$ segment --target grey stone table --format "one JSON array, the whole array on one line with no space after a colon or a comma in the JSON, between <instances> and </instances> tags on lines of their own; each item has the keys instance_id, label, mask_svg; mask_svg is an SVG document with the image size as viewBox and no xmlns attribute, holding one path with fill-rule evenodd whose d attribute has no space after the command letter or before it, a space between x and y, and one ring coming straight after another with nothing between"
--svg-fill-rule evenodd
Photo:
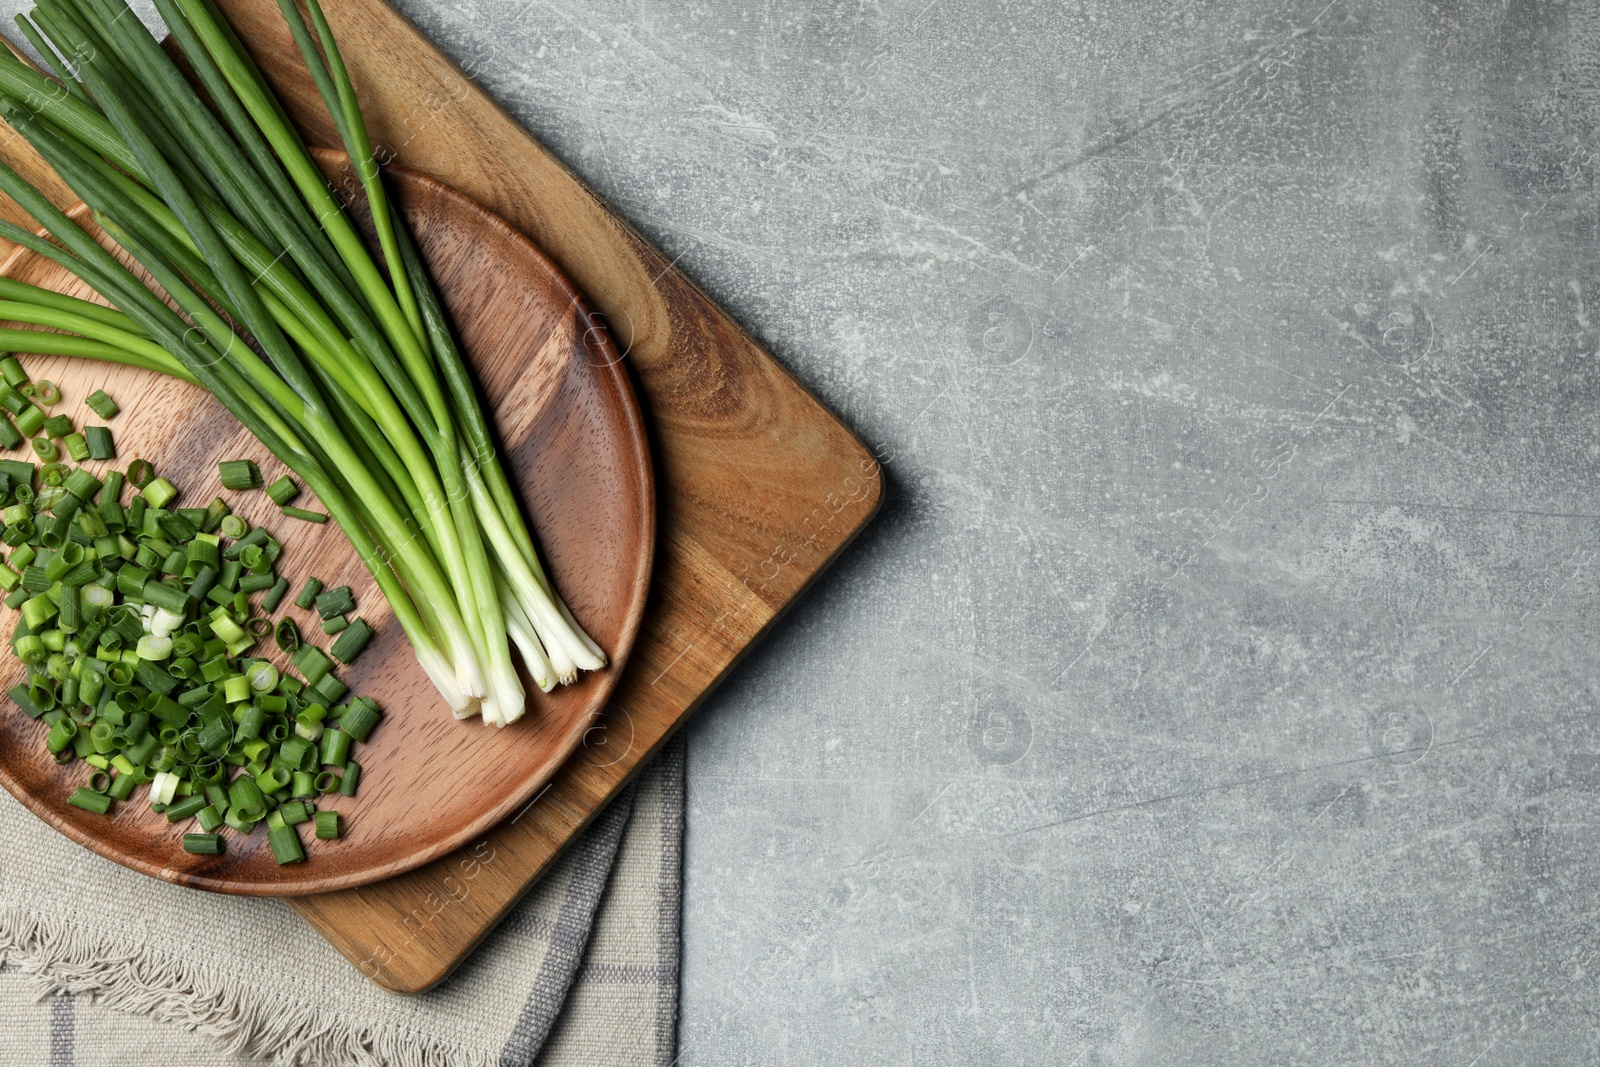
<instances>
[{"instance_id":1,"label":"grey stone table","mask_svg":"<svg viewBox=\"0 0 1600 1067\"><path fill-rule=\"evenodd\" d=\"M683 1064L1590 1064L1600 1057L1597 660L1600 286L1600 9L1593 3L1458 0L1009 3L957 0L744 3L403 1L400 6L528 126L632 219L881 452L890 489L878 522L693 723L681 1043Z\"/></svg>"},{"instance_id":2,"label":"grey stone table","mask_svg":"<svg viewBox=\"0 0 1600 1067\"><path fill-rule=\"evenodd\" d=\"M681 1042L683 1064L1577 1064L1600 1056L1597 665L1600 282L1600 7L1524 0L985 3L980 0L680 4L661 1L425 4L401 6L452 54L477 60L486 87L657 242L881 452L890 486L882 518L693 723Z\"/></svg>"}]
</instances>

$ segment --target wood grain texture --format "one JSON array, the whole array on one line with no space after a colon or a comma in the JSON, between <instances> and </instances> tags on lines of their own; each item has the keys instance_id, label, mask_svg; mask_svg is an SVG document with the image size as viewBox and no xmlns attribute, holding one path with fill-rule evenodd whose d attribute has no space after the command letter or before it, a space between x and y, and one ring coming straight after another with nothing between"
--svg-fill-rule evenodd
<instances>
[{"instance_id":1,"label":"wood grain texture","mask_svg":"<svg viewBox=\"0 0 1600 1067\"><path fill-rule=\"evenodd\" d=\"M614 335L643 403L655 461L659 534L649 603L633 656L602 719L533 803L465 849L406 874L370 886L289 901L305 919L369 977L398 993L423 991L447 975L513 906L581 829L596 815L874 514L883 489L874 456L714 304L381 0L343 0L327 8L383 156L459 189L534 239L602 314L593 325ZM220 0L312 143L337 144L280 21L274 0Z\"/></svg>"},{"instance_id":2,"label":"wood grain texture","mask_svg":"<svg viewBox=\"0 0 1600 1067\"><path fill-rule=\"evenodd\" d=\"M604 718L533 804L465 850L400 877L364 888L290 901L299 913L365 973L389 989L411 993L431 987L459 963L807 586L875 513L881 494L880 472L872 454L737 325L381 0L346 0L327 7L383 158L436 177L493 210L536 241L594 303L635 376L654 450L659 532L651 598L637 646ZM338 143L271 0L220 0L303 130L314 144Z\"/></svg>"},{"instance_id":3,"label":"wood grain texture","mask_svg":"<svg viewBox=\"0 0 1600 1067\"><path fill-rule=\"evenodd\" d=\"M120 804L110 818L65 805L65 799L90 773L82 762L57 767L42 750L43 726L17 713L0 716L0 782L47 822L103 855L148 874L203 889L263 896L326 892L388 877L455 851L524 805L579 745L624 669L643 613L654 543L654 502L648 446L633 389L609 341L589 329L589 306L524 236L432 178L392 172L395 196L434 275L492 409L513 480L530 506L544 557L573 611L616 664L547 695L524 679L531 703L523 719L504 730L454 718L421 669L381 595L339 528L284 518L262 491L221 491L215 465L224 458L252 457L271 481L283 468L207 392L156 373L74 359L24 357L35 377L57 381L75 422L96 421L81 403L95 388L105 388L125 409L112 422L119 449L118 467L141 455L200 505L221 492L238 514L275 532L288 547L278 569L297 589L308 575L356 590L358 610L379 633L357 662L339 672L356 692L370 694L385 708L385 720L356 755L364 769L358 797L318 800L344 814L345 836L308 848L308 862L279 867L265 844L265 826L248 836L227 835L227 852L215 857L188 855L178 841L193 823L168 824L143 803ZM91 296L73 276L39 255L18 248L0 268L6 275L76 295ZM291 606L279 610L299 622L304 638L326 646L314 614ZM325 161L338 187L354 176L341 155ZM270 638L260 646L285 666Z\"/></svg>"}]
</instances>

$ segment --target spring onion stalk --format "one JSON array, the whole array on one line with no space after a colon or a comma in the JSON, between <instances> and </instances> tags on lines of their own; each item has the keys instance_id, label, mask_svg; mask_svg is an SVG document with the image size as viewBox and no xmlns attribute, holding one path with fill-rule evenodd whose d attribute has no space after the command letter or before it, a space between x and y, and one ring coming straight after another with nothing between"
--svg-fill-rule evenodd
<instances>
[{"instance_id":1,"label":"spring onion stalk","mask_svg":"<svg viewBox=\"0 0 1600 1067\"><path fill-rule=\"evenodd\" d=\"M100 224L172 298L170 307L11 170L0 167L0 186L55 238L54 244L0 221L0 233L58 262L99 292L115 309L0 279L0 318L41 329L0 331L0 346L102 359L172 374L208 389L310 490L349 537L451 710L502 726L521 715L526 701L509 652L514 645L537 684L546 690L606 664L604 652L583 632L544 572L468 371L413 242L390 203L350 78L321 7L309 0L309 27L291 0L279 0L284 17L348 152L376 231L382 264L376 261L213 0L155 0L206 99L201 97L120 0L49 0L21 28L42 55L63 57L64 88L12 56L0 56L0 111L91 208ZM287 477L268 490L287 515L319 522L323 513L290 506L299 487ZM259 475L233 467L223 479L230 487L260 486ZM371 631L351 626L343 646L353 658ZM36 433L34 408L17 405L18 431ZM307 682L343 687L331 678Z\"/></svg>"}]
</instances>

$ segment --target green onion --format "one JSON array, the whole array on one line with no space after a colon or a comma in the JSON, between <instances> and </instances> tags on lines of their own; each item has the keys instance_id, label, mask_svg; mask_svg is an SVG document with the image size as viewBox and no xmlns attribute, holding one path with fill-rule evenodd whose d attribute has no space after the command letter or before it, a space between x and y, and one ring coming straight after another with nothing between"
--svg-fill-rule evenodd
<instances>
[{"instance_id":1,"label":"green onion","mask_svg":"<svg viewBox=\"0 0 1600 1067\"><path fill-rule=\"evenodd\" d=\"M275 642L280 650L291 655L297 651L300 646L300 637L297 628L291 619L285 618L278 623L275 632Z\"/></svg>"},{"instance_id":2,"label":"green onion","mask_svg":"<svg viewBox=\"0 0 1600 1067\"><path fill-rule=\"evenodd\" d=\"M92 410L102 419L109 419L118 414L120 408L112 398L102 390L97 389L86 398L85 403Z\"/></svg>"},{"instance_id":3,"label":"green onion","mask_svg":"<svg viewBox=\"0 0 1600 1067\"><path fill-rule=\"evenodd\" d=\"M294 602L296 606L305 609L311 609L324 584L316 577L309 577L297 595Z\"/></svg>"},{"instance_id":4,"label":"green onion","mask_svg":"<svg viewBox=\"0 0 1600 1067\"><path fill-rule=\"evenodd\" d=\"M299 488L290 477L284 476L265 488L266 494L282 508L287 505L299 495Z\"/></svg>"},{"instance_id":5,"label":"green onion","mask_svg":"<svg viewBox=\"0 0 1600 1067\"><path fill-rule=\"evenodd\" d=\"M330 729L323 732L320 739L320 762L325 765L342 767L347 763L352 739L350 735L338 729Z\"/></svg>"},{"instance_id":6,"label":"green onion","mask_svg":"<svg viewBox=\"0 0 1600 1067\"><path fill-rule=\"evenodd\" d=\"M40 409L29 404L24 407L16 413L15 422L16 429L24 436L31 436L40 432L43 428L46 420L44 414Z\"/></svg>"},{"instance_id":7,"label":"green onion","mask_svg":"<svg viewBox=\"0 0 1600 1067\"><path fill-rule=\"evenodd\" d=\"M59 454L58 446L44 435L32 439L32 448L36 455L47 462L55 460Z\"/></svg>"},{"instance_id":8,"label":"green onion","mask_svg":"<svg viewBox=\"0 0 1600 1067\"><path fill-rule=\"evenodd\" d=\"M222 461L219 465L219 478L224 488L231 490L246 490L262 486L262 478L258 466L250 459Z\"/></svg>"},{"instance_id":9,"label":"green onion","mask_svg":"<svg viewBox=\"0 0 1600 1067\"><path fill-rule=\"evenodd\" d=\"M61 400L61 394L59 389L52 381L42 379L34 383L34 400L45 406L52 406Z\"/></svg>"},{"instance_id":10,"label":"green onion","mask_svg":"<svg viewBox=\"0 0 1600 1067\"><path fill-rule=\"evenodd\" d=\"M303 861L305 857L304 849L297 832L292 825L281 825L268 830L268 844L274 859L281 865Z\"/></svg>"},{"instance_id":11,"label":"green onion","mask_svg":"<svg viewBox=\"0 0 1600 1067\"><path fill-rule=\"evenodd\" d=\"M337 615L344 615L354 610L355 606L354 598L349 586L341 586L335 589L324 592L315 597L315 607L320 616L325 619Z\"/></svg>"},{"instance_id":12,"label":"green onion","mask_svg":"<svg viewBox=\"0 0 1600 1067\"><path fill-rule=\"evenodd\" d=\"M194 816L209 804L208 798L202 793L188 796L168 806L165 813L169 823L175 823Z\"/></svg>"},{"instance_id":13,"label":"green onion","mask_svg":"<svg viewBox=\"0 0 1600 1067\"><path fill-rule=\"evenodd\" d=\"M304 521L320 524L326 523L329 515L291 506L284 506L280 509L284 515Z\"/></svg>"},{"instance_id":14,"label":"green onion","mask_svg":"<svg viewBox=\"0 0 1600 1067\"><path fill-rule=\"evenodd\" d=\"M112 798L103 793L80 787L68 797L67 804L100 814L105 814L110 810Z\"/></svg>"},{"instance_id":15,"label":"green onion","mask_svg":"<svg viewBox=\"0 0 1600 1067\"><path fill-rule=\"evenodd\" d=\"M46 435L52 438L62 438L73 432L73 426L70 418L65 415L55 415L45 419L43 426Z\"/></svg>"},{"instance_id":16,"label":"green onion","mask_svg":"<svg viewBox=\"0 0 1600 1067\"><path fill-rule=\"evenodd\" d=\"M182 836L182 848L187 853L202 855L220 855L224 850L224 843L221 835L209 833L187 833Z\"/></svg>"},{"instance_id":17,"label":"green onion","mask_svg":"<svg viewBox=\"0 0 1600 1067\"><path fill-rule=\"evenodd\" d=\"M315 812L314 806L302 800L295 800L283 805L279 810L284 824L291 826L297 825L311 820Z\"/></svg>"},{"instance_id":18,"label":"green onion","mask_svg":"<svg viewBox=\"0 0 1600 1067\"><path fill-rule=\"evenodd\" d=\"M0 461L0 479L41 477L48 487L37 496L16 492L0 509L6 533L27 529L8 566L0 565L0 586L15 586L21 597L6 599L24 615L11 642L16 655L33 669L29 684L15 687L10 696L29 716L45 720L45 747L59 762L82 758L98 771L76 803L94 807L130 797L138 783L149 781L152 809L174 823L193 817L205 836L230 828L245 833L287 794L301 799L354 786L359 770L347 777L325 768L350 763L350 748L368 735L378 716L375 702L359 696L344 708L338 729L327 729L325 705L348 692L325 653L298 644L298 632L287 618L278 626L278 642L306 675L309 689L265 660L248 658L249 648L273 627L264 616L249 617L245 590L267 588L272 608L288 595L288 582L269 570L283 548L261 528L230 544L201 530L212 509L166 510L145 493L123 514L117 500L127 478L109 471L104 483L86 470ZM47 532L33 528L40 507L50 525L95 520L83 538L46 545ZM303 799L284 804L268 817L273 828L309 820L315 812ZM134 470L166 505L177 495L162 491L152 471ZM106 531L108 515L140 538L137 545ZM197 617L196 605L219 591L225 606ZM221 590L218 563L229 569L237 594ZM261 572L241 575L241 563L262 566ZM229 784L230 767L246 769ZM99 494L101 505L81 510Z\"/></svg>"},{"instance_id":19,"label":"green onion","mask_svg":"<svg viewBox=\"0 0 1600 1067\"><path fill-rule=\"evenodd\" d=\"M275 688L279 679L279 671L268 661L257 661L248 668L245 674L250 690L256 693L269 692Z\"/></svg>"},{"instance_id":20,"label":"green onion","mask_svg":"<svg viewBox=\"0 0 1600 1067\"><path fill-rule=\"evenodd\" d=\"M334 658L345 664L353 662L374 635L374 630L362 619L358 617L340 634L331 647L330 652Z\"/></svg>"},{"instance_id":21,"label":"green onion","mask_svg":"<svg viewBox=\"0 0 1600 1067\"><path fill-rule=\"evenodd\" d=\"M141 487L142 495L149 503L152 508L163 508L177 496L177 490L168 480L162 477L156 477Z\"/></svg>"},{"instance_id":22,"label":"green onion","mask_svg":"<svg viewBox=\"0 0 1600 1067\"><path fill-rule=\"evenodd\" d=\"M341 837L340 814L336 811L317 811L314 818L315 835L317 839L326 840L333 840Z\"/></svg>"},{"instance_id":23,"label":"green onion","mask_svg":"<svg viewBox=\"0 0 1600 1067\"><path fill-rule=\"evenodd\" d=\"M522 713L525 701L509 655L514 641L535 681L546 689L605 663L604 653L581 631L549 584L494 445L494 437L417 250L389 203L351 80L319 4L309 3L309 27L294 5L279 5L356 170L383 260L377 263L229 28L208 0L158 0L157 5L203 96L114 0L93 2L46 5L32 34L74 63L63 90L13 57L0 56L0 105L10 123L94 210L96 219L173 299L169 307L16 174L0 167L0 187L60 244L4 223L0 233L69 268L120 310L116 311L21 286L0 286L0 317L44 327L28 344L160 370L207 387L323 504L363 558L425 669L453 709L502 726Z\"/></svg>"},{"instance_id":24,"label":"green onion","mask_svg":"<svg viewBox=\"0 0 1600 1067\"><path fill-rule=\"evenodd\" d=\"M340 782L339 793L345 796L355 796L359 785L359 781L362 773L362 765L353 759L348 761L344 769Z\"/></svg>"},{"instance_id":25,"label":"green onion","mask_svg":"<svg viewBox=\"0 0 1600 1067\"><path fill-rule=\"evenodd\" d=\"M83 431L83 435L86 440L88 458L99 460L115 459L116 455L111 432L108 428L101 426L89 426Z\"/></svg>"},{"instance_id":26,"label":"green onion","mask_svg":"<svg viewBox=\"0 0 1600 1067\"><path fill-rule=\"evenodd\" d=\"M286 578L279 576L262 601L262 610L269 613L275 611L287 594L288 588L288 582Z\"/></svg>"},{"instance_id":27,"label":"green onion","mask_svg":"<svg viewBox=\"0 0 1600 1067\"><path fill-rule=\"evenodd\" d=\"M205 510L205 516L200 528L209 533L217 531L230 513L228 506L220 497L215 497Z\"/></svg>"},{"instance_id":28,"label":"green onion","mask_svg":"<svg viewBox=\"0 0 1600 1067\"><path fill-rule=\"evenodd\" d=\"M302 675L308 684L313 686L332 669L333 663L320 649L312 645L303 645L291 658L291 662ZM49 610L54 611L54 604L50 603Z\"/></svg>"}]
</instances>

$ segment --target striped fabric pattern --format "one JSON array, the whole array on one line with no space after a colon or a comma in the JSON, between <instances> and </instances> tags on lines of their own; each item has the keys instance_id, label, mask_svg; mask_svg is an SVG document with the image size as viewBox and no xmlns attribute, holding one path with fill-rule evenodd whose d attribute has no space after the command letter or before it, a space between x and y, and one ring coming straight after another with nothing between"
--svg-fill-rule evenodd
<instances>
[{"instance_id":1,"label":"striped fabric pattern","mask_svg":"<svg viewBox=\"0 0 1600 1067\"><path fill-rule=\"evenodd\" d=\"M0 792L0 888L0 1065L47 1064L51 1067L141 1067L146 1064L233 1067L260 1063L368 1067L585 1067L620 1064L670 1066L675 1055L684 795L682 741L672 742L458 971L433 991L417 997L398 997L372 985L277 901L226 898L179 889L129 872L66 841Z\"/></svg>"}]
</instances>

